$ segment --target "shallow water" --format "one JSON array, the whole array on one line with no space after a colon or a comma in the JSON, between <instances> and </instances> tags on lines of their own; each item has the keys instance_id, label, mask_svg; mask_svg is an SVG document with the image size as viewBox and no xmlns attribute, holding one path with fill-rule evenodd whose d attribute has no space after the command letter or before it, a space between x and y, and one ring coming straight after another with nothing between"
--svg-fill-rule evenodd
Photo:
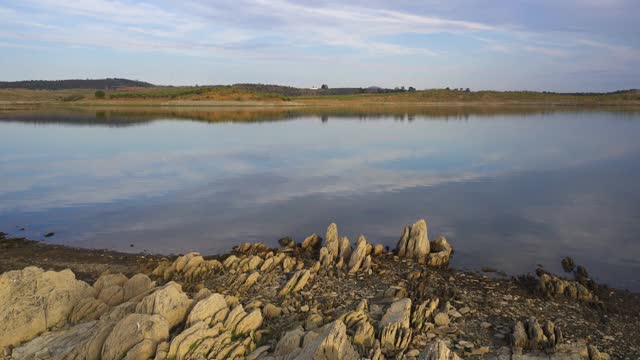
<instances>
[{"instance_id":1,"label":"shallow water","mask_svg":"<svg viewBox=\"0 0 640 360\"><path fill-rule=\"evenodd\" d=\"M372 242L394 246L404 225L424 216L428 223L430 238L445 234L456 250L453 267L475 269L488 266L514 274L533 271L537 263L559 273L560 258L569 255L586 267L597 280L640 291L640 113L629 111L594 111L510 109L354 109L346 110L220 109L216 111L185 109L166 111L156 110L0 112L0 231L41 240L45 233L56 232L45 241L118 250L177 253L194 250L209 254L224 251L241 242L260 241L275 245L279 237L289 235L299 240L313 232L324 234L327 224L337 222L340 232L354 241L361 232Z\"/></svg>"}]
</instances>

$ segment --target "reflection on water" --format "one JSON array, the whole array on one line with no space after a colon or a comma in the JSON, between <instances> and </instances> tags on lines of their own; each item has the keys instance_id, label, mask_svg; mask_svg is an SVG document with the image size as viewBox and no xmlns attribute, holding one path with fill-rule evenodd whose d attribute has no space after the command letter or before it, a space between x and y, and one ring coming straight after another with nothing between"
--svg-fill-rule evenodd
<instances>
[{"instance_id":1,"label":"reflection on water","mask_svg":"<svg viewBox=\"0 0 640 360\"><path fill-rule=\"evenodd\" d=\"M0 112L0 230L37 239L52 230L57 235L49 240L81 246L170 253L197 250L206 253L221 252L242 241L261 241L274 244L278 238L289 234L299 239L313 232L323 233L329 222L337 221L340 231L353 240L362 232L371 241L394 246L404 224L425 216L432 237L445 233L457 250L453 266L473 268L492 266L514 274L533 270L537 263L559 272L559 260L568 254L589 268L596 277L611 284L640 290L640 239L640 195L636 190L640 175L640 115L632 111L592 111L487 107L483 108L409 108L315 109L287 108L202 110L194 109L165 110L132 108L119 110L23 112Z\"/></svg>"}]
</instances>

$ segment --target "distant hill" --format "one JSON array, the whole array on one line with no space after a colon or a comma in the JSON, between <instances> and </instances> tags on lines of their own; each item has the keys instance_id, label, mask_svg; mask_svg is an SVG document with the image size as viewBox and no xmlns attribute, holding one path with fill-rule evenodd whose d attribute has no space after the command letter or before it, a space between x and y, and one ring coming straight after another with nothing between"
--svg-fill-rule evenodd
<instances>
[{"instance_id":1,"label":"distant hill","mask_svg":"<svg viewBox=\"0 0 640 360\"><path fill-rule=\"evenodd\" d=\"M0 82L0 89L18 89L41 90L57 90L80 89L103 89L144 88L154 87L155 85L145 82L133 80L117 78L109 78L105 79L87 79L83 80L79 79L61 80L33 80L9 82Z\"/></svg>"},{"instance_id":2,"label":"distant hill","mask_svg":"<svg viewBox=\"0 0 640 360\"><path fill-rule=\"evenodd\" d=\"M299 88L286 86L266 84L255 84L246 83L242 84L235 84L231 86L234 88L257 93L267 93L293 97L301 96L344 95L371 94L379 94L405 92L405 88L398 88L390 89L372 86L367 88L338 88L316 89Z\"/></svg>"}]
</instances>

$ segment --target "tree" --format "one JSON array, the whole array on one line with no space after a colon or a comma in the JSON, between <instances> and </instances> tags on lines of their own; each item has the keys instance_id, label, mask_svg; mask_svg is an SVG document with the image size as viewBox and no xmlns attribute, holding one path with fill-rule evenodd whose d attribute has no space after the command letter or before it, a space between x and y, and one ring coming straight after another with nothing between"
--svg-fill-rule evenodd
<instances>
[{"instance_id":1,"label":"tree","mask_svg":"<svg viewBox=\"0 0 640 360\"><path fill-rule=\"evenodd\" d=\"M417 90L413 87L411 85L408 89L409 92L414 92Z\"/></svg>"},{"instance_id":2,"label":"tree","mask_svg":"<svg viewBox=\"0 0 640 360\"><path fill-rule=\"evenodd\" d=\"M323 84L321 87L321 89L326 89L324 90L329 89L328 85L327 84Z\"/></svg>"},{"instance_id":3,"label":"tree","mask_svg":"<svg viewBox=\"0 0 640 360\"><path fill-rule=\"evenodd\" d=\"M106 94L105 93L103 90L97 90L94 95L95 95L95 98L100 99L104 99Z\"/></svg>"},{"instance_id":4,"label":"tree","mask_svg":"<svg viewBox=\"0 0 640 360\"><path fill-rule=\"evenodd\" d=\"M470 88L466 88L465 91L466 92L470 92Z\"/></svg>"}]
</instances>

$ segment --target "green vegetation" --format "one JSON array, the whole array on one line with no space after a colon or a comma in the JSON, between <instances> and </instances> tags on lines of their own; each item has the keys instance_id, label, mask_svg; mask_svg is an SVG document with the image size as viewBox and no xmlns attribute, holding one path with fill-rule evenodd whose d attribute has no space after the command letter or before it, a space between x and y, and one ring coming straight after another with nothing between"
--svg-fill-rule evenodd
<instances>
[{"instance_id":1,"label":"green vegetation","mask_svg":"<svg viewBox=\"0 0 640 360\"><path fill-rule=\"evenodd\" d=\"M37 80L6 82L0 82L0 89L19 89L42 90L57 90L80 89L114 89L127 87L142 88L153 87L154 85L149 83L133 80L117 78L109 78L107 79L91 79L51 80Z\"/></svg>"},{"instance_id":2,"label":"green vegetation","mask_svg":"<svg viewBox=\"0 0 640 360\"><path fill-rule=\"evenodd\" d=\"M72 102L81 100L85 98L83 95L75 94L71 94L73 95L70 95L62 97L62 101L65 102Z\"/></svg>"},{"instance_id":3,"label":"green vegetation","mask_svg":"<svg viewBox=\"0 0 640 360\"><path fill-rule=\"evenodd\" d=\"M94 94L96 99L104 99L106 94L103 90L96 90Z\"/></svg>"}]
</instances>

